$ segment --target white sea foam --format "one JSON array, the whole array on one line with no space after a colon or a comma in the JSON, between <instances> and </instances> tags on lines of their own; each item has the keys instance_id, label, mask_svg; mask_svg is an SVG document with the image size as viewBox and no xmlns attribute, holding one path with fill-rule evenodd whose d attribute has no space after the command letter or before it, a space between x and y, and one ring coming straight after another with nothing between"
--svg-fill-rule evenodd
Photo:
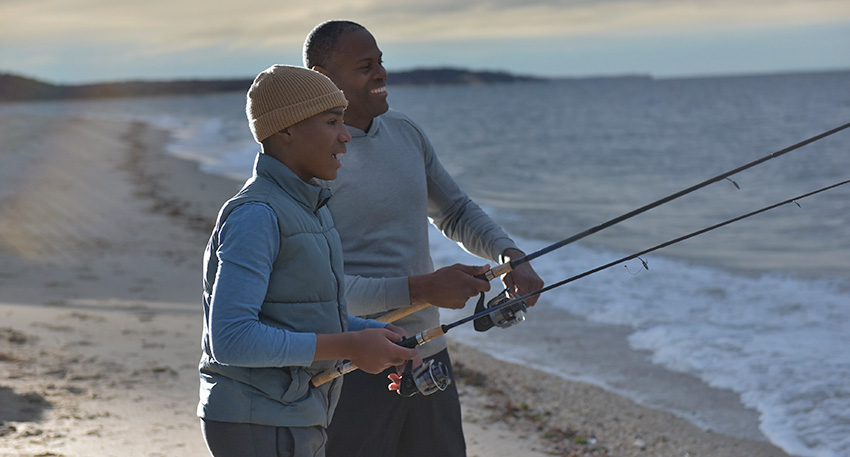
<instances>
[{"instance_id":1,"label":"white sea foam","mask_svg":"<svg viewBox=\"0 0 850 457\"><path fill-rule=\"evenodd\" d=\"M850 454L850 385L850 335L845 324L850 321L850 293L837 281L799 279L773 275L751 277L649 255L645 259L650 270L643 269L640 261L627 262L628 270L621 264L546 293L544 302L599 323L626 326L632 329L628 342L634 350L649 351L651 362L672 371L694 375L713 387L738 393L744 405L758 411L764 436L793 454L803 456L837 456ZM605 252L571 245L534 261L535 268L550 284L579 273L577 269L590 269L625 256L621 253ZM480 345L484 351L518 363L528 363L528 353L520 347L512 349L503 345L483 344L485 337L457 331L455 336ZM473 261L467 254L459 255L456 245L443 239L433 230L432 250L441 265L458 261ZM722 430L724 425L710 422L695 410L689 418L705 428ZM548 371L558 373L559 355L555 352L547 356ZM529 250L542 248L540 241L519 240ZM587 379L579 379L611 388L611 379ZM639 398L645 394L615 389ZM533 308L528 319L535 318Z\"/></svg>"}]
</instances>

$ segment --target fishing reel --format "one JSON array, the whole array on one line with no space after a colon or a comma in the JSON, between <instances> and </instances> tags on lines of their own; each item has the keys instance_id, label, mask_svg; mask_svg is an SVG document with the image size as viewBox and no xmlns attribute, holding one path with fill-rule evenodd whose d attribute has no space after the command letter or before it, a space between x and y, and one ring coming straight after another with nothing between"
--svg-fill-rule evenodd
<instances>
[{"instance_id":1,"label":"fishing reel","mask_svg":"<svg viewBox=\"0 0 850 457\"><path fill-rule=\"evenodd\" d=\"M430 359L426 362L423 362L414 372L412 369L412 362L408 362L403 373L401 380L401 386L399 392L402 396L411 397L418 393L427 396L439 391L444 391L452 381L444 363Z\"/></svg>"},{"instance_id":2,"label":"fishing reel","mask_svg":"<svg viewBox=\"0 0 850 457\"><path fill-rule=\"evenodd\" d=\"M476 331L482 332L486 331L495 326L501 328L507 328L517 324L525 320L528 307L524 300L520 300L511 305L497 309L474 320L473 324ZM485 307L484 303L485 297L483 292L481 293L475 309L476 314L491 308L495 307L512 299L507 288L504 291L492 299L488 301Z\"/></svg>"}]
</instances>

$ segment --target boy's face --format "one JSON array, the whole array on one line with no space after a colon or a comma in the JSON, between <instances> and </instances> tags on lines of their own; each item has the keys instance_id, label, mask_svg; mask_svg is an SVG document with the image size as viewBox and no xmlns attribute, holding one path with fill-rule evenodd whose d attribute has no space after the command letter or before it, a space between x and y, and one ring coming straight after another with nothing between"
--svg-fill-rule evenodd
<instances>
[{"instance_id":1,"label":"boy's face","mask_svg":"<svg viewBox=\"0 0 850 457\"><path fill-rule=\"evenodd\" d=\"M324 180L332 180L336 178L338 169L342 166L339 159L346 151L345 143L349 142L351 137L344 124L343 119L344 109L340 107L320 113L289 127L290 143L289 153L284 163L304 181L308 182L315 177Z\"/></svg>"},{"instance_id":2,"label":"boy's face","mask_svg":"<svg viewBox=\"0 0 850 457\"><path fill-rule=\"evenodd\" d=\"M386 83L387 73L382 64L382 54L371 34L365 30L357 30L341 36L329 62L326 67L316 67L317 70L327 75L343 92L349 103L345 113L345 123L365 131L369 128L372 119L386 112L389 108L387 101Z\"/></svg>"}]
</instances>

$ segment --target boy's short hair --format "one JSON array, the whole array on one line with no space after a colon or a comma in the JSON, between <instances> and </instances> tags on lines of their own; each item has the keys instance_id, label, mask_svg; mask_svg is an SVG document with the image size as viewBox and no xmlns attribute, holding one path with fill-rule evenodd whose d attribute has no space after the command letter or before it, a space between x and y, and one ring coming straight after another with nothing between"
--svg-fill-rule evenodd
<instances>
[{"instance_id":1,"label":"boy's short hair","mask_svg":"<svg viewBox=\"0 0 850 457\"><path fill-rule=\"evenodd\" d=\"M250 128L255 140L259 143L275 133L308 118L334 108L347 107L348 103L344 95L329 78L318 72L301 67L282 65L273 65L259 74L255 79L247 93L246 112Z\"/></svg>"}]
</instances>

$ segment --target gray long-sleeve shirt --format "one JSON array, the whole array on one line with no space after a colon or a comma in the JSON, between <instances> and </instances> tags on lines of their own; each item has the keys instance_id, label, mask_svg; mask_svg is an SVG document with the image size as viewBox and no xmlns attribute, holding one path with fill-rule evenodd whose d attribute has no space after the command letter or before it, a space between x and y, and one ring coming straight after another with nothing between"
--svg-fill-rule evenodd
<instances>
[{"instance_id":1,"label":"gray long-sleeve shirt","mask_svg":"<svg viewBox=\"0 0 850 457\"><path fill-rule=\"evenodd\" d=\"M411 305L407 277L435 271L430 254L427 225L429 220L449 238L460 243L467 251L494 263L505 250L517 247L504 231L476 204L462 191L438 160L430 142L420 127L400 112L391 110L374 119L368 133L348 125L352 138L348 145L337 179L324 184L332 188L334 195L329 204L343 247L346 279L346 298L349 310L353 315L374 317L391 310ZM405 329L410 335L440 325L438 308L428 307L394 323ZM445 348L445 339L439 338L419 349L423 357L428 357Z\"/></svg>"}]
</instances>

